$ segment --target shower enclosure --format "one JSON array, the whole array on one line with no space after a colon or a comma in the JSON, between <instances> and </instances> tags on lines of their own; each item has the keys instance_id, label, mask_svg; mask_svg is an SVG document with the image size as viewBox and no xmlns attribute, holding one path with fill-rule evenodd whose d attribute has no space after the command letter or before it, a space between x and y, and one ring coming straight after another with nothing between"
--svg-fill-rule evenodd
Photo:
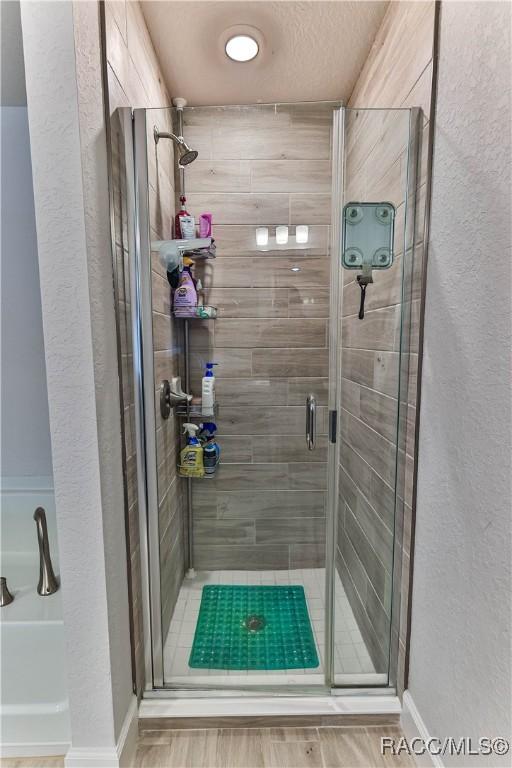
<instances>
[{"instance_id":1,"label":"shower enclosure","mask_svg":"<svg viewBox=\"0 0 512 768\"><path fill-rule=\"evenodd\" d=\"M147 689L303 692L334 691L338 688L392 688L396 682L400 617L403 514L409 403L412 395L410 370L421 264L415 245L415 207L420 111L416 109L353 110L329 103L194 108L117 110L111 125L113 235L116 245L115 283L119 314L126 476L135 663ZM184 192L190 214L212 213L214 245L181 243L177 255L190 257L212 317L176 318L169 278L175 211ZM180 477L178 468L184 422L215 421L222 459L214 475L191 479ZM206 362L216 362L216 416L201 415L201 382ZM195 400L164 404L166 384L178 378ZM367 261L372 236L381 261ZM183 135L186 145L162 139L162 134ZM186 167L178 166L173 147L188 158Z\"/></svg>"}]
</instances>

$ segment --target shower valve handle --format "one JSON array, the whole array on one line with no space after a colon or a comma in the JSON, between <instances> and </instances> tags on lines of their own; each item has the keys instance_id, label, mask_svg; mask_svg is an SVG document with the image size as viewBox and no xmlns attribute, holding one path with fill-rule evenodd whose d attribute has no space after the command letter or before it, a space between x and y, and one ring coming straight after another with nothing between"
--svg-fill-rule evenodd
<instances>
[{"instance_id":1,"label":"shower valve handle","mask_svg":"<svg viewBox=\"0 0 512 768\"><path fill-rule=\"evenodd\" d=\"M165 379L161 382L160 389L160 409L162 417L165 419L169 418L171 409L182 403L190 403L192 399L192 395L185 393L182 389L180 377L173 377L170 381Z\"/></svg>"}]
</instances>

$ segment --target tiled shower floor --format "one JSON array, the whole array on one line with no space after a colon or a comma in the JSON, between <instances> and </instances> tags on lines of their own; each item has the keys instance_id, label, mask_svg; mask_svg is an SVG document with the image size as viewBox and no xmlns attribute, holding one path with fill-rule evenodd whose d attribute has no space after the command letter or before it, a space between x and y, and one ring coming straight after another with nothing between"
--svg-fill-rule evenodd
<instances>
[{"instance_id":1,"label":"tiled shower floor","mask_svg":"<svg viewBox=\"0 0 512 768\"><path fill-rule=\"evenodd\" d=\"M325 593L325 572L323 568L283 571L198 571L194 578L185 578L180 591L164 650L164 678L166 684L207 685L230 686L243 685L320 684L324 683L323 666L325 627L324 597ZM201 599L202 588L205 584L262 585L303 585L321 666L314 669L296 669L288 671L236 670L197 670L188 666ZM369 674L376 678L375 670L358 627L339 577L336 572L335 597L335 662L336 682L354 684L366 682Z\"/></svg>"}]
</instances>

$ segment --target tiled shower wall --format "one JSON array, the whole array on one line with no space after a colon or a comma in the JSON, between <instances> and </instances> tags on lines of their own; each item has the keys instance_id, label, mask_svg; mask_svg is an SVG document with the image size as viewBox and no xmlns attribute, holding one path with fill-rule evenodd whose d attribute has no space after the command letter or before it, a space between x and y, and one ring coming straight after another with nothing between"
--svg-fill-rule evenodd
<instances>
[{"instance_id":1,"label":"tiled shower wall","mask_svg":"<svg viewBox=\"0 0 512 768\"><path fill-rule=\"evenodd\" d=\"M204 361L216 361L219 442L222 448L222 462L215 479L193 482L194 554L196 568L221 569L318 567L324 563L325 525L329 283L328 243L330 218L332 105L312 105L185 109L185 137L201 155L186 171L187 210L196 217L202 212L212 212L218 258L195 271L207 289L207 302L219 307L217 320L191 323L191 361L193 393L199 395ZM305 250L294 250L292 244L263 251L256 249L255 227L269 225L271 237L277 224L289 224L291 236L297 223L310 225L310 242ZM305 440L305 398L312 391L319 401L317 451L307 452Z\"/></svg>"},{"instance_id":2,"label":"tiled shower wall","mask_svg":"<svg viewBox=\"0 0 512 768\"><path fill-rule=\"evenodd\" d=\"M108 76L108 96L111 119L112 178L113 184L116 263L114 273L118 306L122 368L121 372L123 396L125 450L129 524L128 543L131 568L130 573L131 604L137 690L140 694L144 685L144 658L142 622L139 529L136 477L136 458L133 365L131 332L130 275L128 260L126 193L126 170L124 162L124 136L121 122L115 110L119 107L168 107L170 101L138 2L106 2L105 7L105 35ZM158 482L162 585L162 619L164 635L168 626L184 572L184 552L181 486L176 477L175 460L177 441L176 426L173 419L161 421L156 397ZM162 142L157 149L152 138L153 121L148 120L148 157L150 214L153 238L171 237L171 225L174 212L173 156L170 142ZM170 294L165 273L155 259L152 263L153 318L155 379L157 389L161 378L170 378L178 369L177 351L179 340L170 314ZM170 130L170 110L161 109L155 119L162 130Z\"/></svg>"},{"instance_id":3,"label":"tiled shower wall","mask_svg":"<svg viewBox=\"0 0 512 768\"><path fill-rule=\"evenodd\" d=\"M400 388L401 408L398 463L396 533L394 575L401 583L400 611L394 604L392 621L393 647L399 637L398 660L392 657L392 678L397 677L399 691L403 690L411 529L420 302L422 279L424 226L434 30L434 2L391 3L350 100L349 107L382 108L383 112L349 113L347 120L347 142L346 193L352 199L390 200L398 206L396 252L401 255L391 270L374 274L374 284L368 287L365 320L357 319L360 290L348 273L344 272L342 339L343 408L341 433L340 490L341 497L338 545L338 567L353 609L378 671L386 670L389 638L393 542L394 478L396 459L396 420L399 383L400 313L405 314ZM406 181L406 165L403 118L397 113L385 113L386 108L418 106L423 109L418 176L414 253L407 253L402 305L400 263L403 258L403 203Z\"/></svg>"}]
</instances>

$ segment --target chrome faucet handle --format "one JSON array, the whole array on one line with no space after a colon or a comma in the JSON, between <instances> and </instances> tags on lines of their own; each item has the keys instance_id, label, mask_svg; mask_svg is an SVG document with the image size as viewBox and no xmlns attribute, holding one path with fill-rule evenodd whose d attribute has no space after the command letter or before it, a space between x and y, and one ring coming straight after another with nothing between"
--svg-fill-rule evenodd
<instances>
[{"instance_id":1,"label":"chrome faucet handle","mask_svg":"<svg viewBox=\"0 0 512 768\"><path fill-rule=\"evenodd\" d=\"M55 593L59 588L59 583L54 573L51 560L46 521L46 515L45 511L42 507L38 507L35 511L33 516L36 523L38 539L40 560L40 568L39 581L37 589L38 595L45 596Z\"/></svg>"},{"instance_id":2,"label":"chrome faucet handle","mask_svg":"<svg viewBox=\"0 0 512 768\"><path fill-rule=\"evenodd\" d=\"M165 379L161 382L160 389L160 409L162 418L168 419L172 408L181 403L192 401L192 395L186 393L182 390L181 379L180 377L174 377L169 380Z\"/></svg>"},{"instance_id":3,"label":"chrome faucet handle","mask_svg":"<svg viewBox=\"0 0 512 768\"><path fill-rule=\"evenodd\" d=\"M8 588L6 578L4 577L0 577L0 607L4 607L4 606L8 605L14 601L14 596L10 592Z\"/></svg>"}]
</instances>

